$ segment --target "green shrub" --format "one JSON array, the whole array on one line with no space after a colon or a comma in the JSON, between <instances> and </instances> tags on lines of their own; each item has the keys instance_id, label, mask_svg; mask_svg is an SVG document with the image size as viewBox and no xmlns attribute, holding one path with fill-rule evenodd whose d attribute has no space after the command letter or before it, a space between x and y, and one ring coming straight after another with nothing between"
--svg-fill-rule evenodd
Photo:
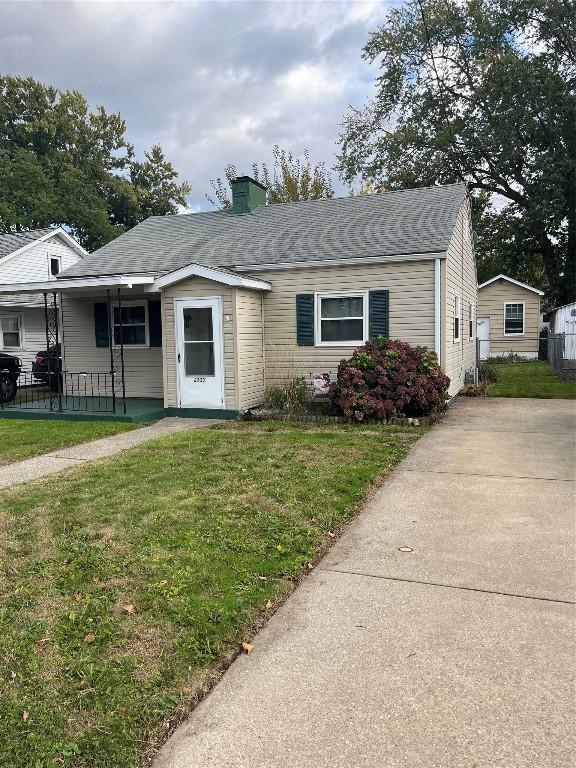
<instances>
[{"instance_id":1,"label":"green shrub","mask_svg":"<svg viewBox=\"0 0 576 768\"><path fill-rule=\"evenodd\" d=\"M497 382L498 378L498 372L496 366L491 363L482 362L479 367L479 382L484 382L488 384L493 384Z\"/></svg>"},{"instance_id":2,"label":"green shrub","mask_svg":"<svg viewBox=\"0 0 576 768\"><path fill-rule=\"evenodd\" d=\"M297 413L306 411L308 408L310 393L304 377L295 377L288 380L283 384L270 387L266 390L264 401L265 408L286 413Z\"/></svg>"}]
</instances>

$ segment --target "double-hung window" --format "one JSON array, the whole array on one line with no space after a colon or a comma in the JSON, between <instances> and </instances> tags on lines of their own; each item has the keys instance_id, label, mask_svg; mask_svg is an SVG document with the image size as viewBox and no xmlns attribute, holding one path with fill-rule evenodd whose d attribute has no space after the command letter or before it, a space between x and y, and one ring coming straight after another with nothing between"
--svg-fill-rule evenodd
<instances>
[{"instance_id":1,"label":"double-hung window","mask_svg":"<svg viewBox=\"0 0 576 768\"><path fill-rule=\"evenodd\" d=\"M333 294L316 294L316 326L315 331L316 345L337 346L357 346L363 344L368 337L368 297L367 292L357 292L353 293Z\"/></svg>"},{"instance_id":2,"label":"double-hung window","mask_svg":"<svg viewBox=\"0 0 576 768\"><path fill-rule=\"evenodd\" d=\"M513 302L504 304L504 335L522 335L524 332L524 302Z\"/></svg>"},{"instance_id":3,"label":"double-hung window","mask_svg":"<svg viewBox=\"0 0 576 768\"><path fill-rule=\"evenodd\" d=\"M453 328L453 336L454 342L460 341L461 333L461 297L458 295L454 295L454 305Z\"/></svg>"},{"instance_id":4,"label":"double-hung window","mask_svg":"<svg viewBox=\"0 0 576 768\"><path fill-rule=\"evenodd\" d=\"M469 339L472 339L474 334L473 333L474 311L474 308L472 303L470 303L469 306Z\"/></svg>"},{"instance_id":5,"label":"double-hung window","mask_svg":"<svg viewBox=\"0 0 576 768\"><path fill-rule=\"evenodd\" d=\"M20 316L0 317L0 348L7 349L18 349L22 348L22 322Z\"/></svg>"},{"instance_id":6,"label":"double-hung window","mask_svg":"<svg viewBox=\"0 0 576 768\"><path fill-rule=\"evenodd\" d=\"M113 308L113 318L112 327L114 344L119 346L122 340L124 346L143 347L149 346L148 320L148 307L147 302L122 302L121 307L116 304Z\"/></svg>"}]
</instances>

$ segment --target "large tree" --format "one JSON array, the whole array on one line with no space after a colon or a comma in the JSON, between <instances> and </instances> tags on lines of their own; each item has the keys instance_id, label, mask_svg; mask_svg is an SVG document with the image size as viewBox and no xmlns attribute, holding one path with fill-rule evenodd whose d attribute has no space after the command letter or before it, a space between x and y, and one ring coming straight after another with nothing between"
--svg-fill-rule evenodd
<instances>
[{"instance_id":1,"label":"large tree","mask_svg":"<svg viewBox=\"0 0 576 768\"><path fill-rule=\"evenodd\" d=\"M385 24L371 35L363 53L365 59L381 63L374 100L363 108L350 110L344 121L339 169L348 182L359 176L379 187L394 189L440 183L467 182L474 196L475 227L478 233L479 278L487 277L502 270L546 287L551 302L564 303L575 298L576 238L576 7L571 0L410 0L388 12Z\"/></svg>"},{"instance_id":2,"label":"large tree","mask_svg":"<svg viewBox=\"0 0 576 768\"><path fill-rule=\"evenodd\" d=\"M272 204L334 197L334 192L330 175L323 162L312 164L308 150L304 151L302 160L275 144L273 148L273 165L271 170L266 163L252 165L252 177L268 189L268 202ZM209 202L222 209L231 208L230 183L238 174L235 166L229 163L224 170L225 180L218 178L210 181L213 191L212 195L206 195Z\"/></svg>"},{"instance_id":3,"label":"large tree","mask_svg":"<svg viewBox=\"0 0 576 768\"><path fill-rule=\"evenodd\" d=\"M133 146L125 139L126 124L119 114L108 114L102 106L91 112L84 97L77 91L62 91L29 78L0 77L0 232L10 232L53 225L64 225L89 250L99 247L148 216L177 212L178 205L185 205L190 188L187 183L178 184L176 171L165 158L160 146L152 146L141 162L136 159Z\"/></svg>"}]
</instances>

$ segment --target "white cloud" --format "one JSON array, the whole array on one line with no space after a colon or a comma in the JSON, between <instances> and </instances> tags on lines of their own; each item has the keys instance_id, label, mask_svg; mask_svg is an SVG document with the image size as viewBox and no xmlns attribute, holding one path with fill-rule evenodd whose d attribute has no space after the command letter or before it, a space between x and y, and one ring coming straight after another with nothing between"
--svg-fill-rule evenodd
<instances>
[{"instance_id":1,"label":"white cloud","mask_svg":"<svg viewBox=\"0 0 576 768\"><path fill-rule=\"evenodd\" d=\"M385 20L386 1L309 2L45 2L0 4L0 73L29 75L63 89L79 89L93 106L101 103L110 111L119 111L126 120L128 137L140 152L154 143L160 143L181 175L192 183L191 208L208 207L203 194L209 190L209 179L221 174L226 163L234 163L241 172L249 172L252 162L270 161L272 145L279 144L300 154L307 147L313 158L333 167L341 119L349 103L361 106L371 92L375 70L361 60L361 50L370 32Z\"/></svg>"}]
</instances>

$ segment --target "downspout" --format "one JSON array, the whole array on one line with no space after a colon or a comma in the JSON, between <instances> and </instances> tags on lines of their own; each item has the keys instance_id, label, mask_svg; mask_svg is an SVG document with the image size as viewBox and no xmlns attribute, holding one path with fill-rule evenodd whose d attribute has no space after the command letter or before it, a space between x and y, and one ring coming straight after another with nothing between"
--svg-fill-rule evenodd
<instances>
[{"instance_id":1,"label":"downspout","mask_svg":"<svg viewBox=\"0 0 576 768\"><path fill-rule=\"evenodd\" d=\"M434 300L435 326L435 350L439 365L442 365L441 352L441 258L435 258L435 277Z\"/></svg>"}]
</instances>

